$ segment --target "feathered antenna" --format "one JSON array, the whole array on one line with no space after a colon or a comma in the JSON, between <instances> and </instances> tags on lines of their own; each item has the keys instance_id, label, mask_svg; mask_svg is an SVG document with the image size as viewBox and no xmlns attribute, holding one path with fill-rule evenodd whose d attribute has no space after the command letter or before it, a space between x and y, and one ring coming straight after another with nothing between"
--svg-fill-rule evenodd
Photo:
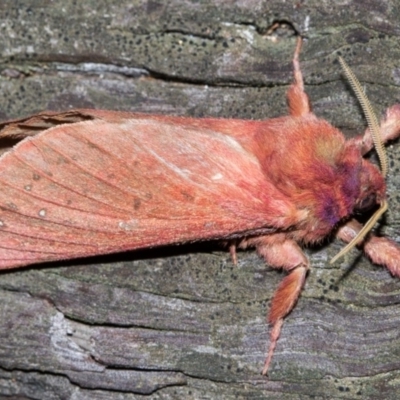
<instances>
[{"instance_id":1,"label":"feathered antenna","mask_svg":"<svg viewBox=\"0 0 400 400\"><path fill-rule=\"evenodd\" d=\"M342 57L339 57L339 60L345 74L362 108L367 121L368 126L373 140L375 149L377 153L380 162L381 168L382 177L386 177L388 169L388 165L386 153L383 141L382 140L379 124L375 114L369 100L365 94L363 90L359 81Z\"/></svg>"},{"instance_id":2,"label":"feathered antenna","mask_svg":"<svg viewBox=\"0 0 400 400\"><path fill-rule=\"evenodd\" d=\"M382 176L386 177L388 169L388 165L386 153L381 135L378 121L370 103L363 90L360 83L352 71L343 59L339 56L339 60L345 74L362 108L367 121L368 125L380 163ZM375 212L369 220L353 239L330 261L331 264L335 262L359 243L372 228L386 210L389 208L385 199L380 205L379 209Z\"/></svg>"}]
</instances>

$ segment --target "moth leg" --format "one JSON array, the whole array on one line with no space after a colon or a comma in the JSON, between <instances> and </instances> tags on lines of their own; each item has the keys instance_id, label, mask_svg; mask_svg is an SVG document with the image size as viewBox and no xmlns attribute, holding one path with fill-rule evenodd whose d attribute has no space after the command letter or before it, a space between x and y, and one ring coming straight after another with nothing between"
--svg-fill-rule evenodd
<instances>
[{"instance_id":1,"label":"moth leg","mask_svg":"<svg viewBox=\"0 0 400 400\"><path fill-rule=\"evenodd\" d=\"M236 265L237 263L237 253L236 251L237 247L236 243L232 243L234 244L230 244L229 249L230 254L232 259L233 264Z\"/></svg>"},{"instance_id":2,"label":"moth leg","mask_svg":"<svg viewBox=\"0 0 400 400\"><path fill-rule=\"evenodd\" d=\"M302 116L311 112L311 107L309 99L307 94L305 93L304 88L303 77L301 72L299 60L299 56L302 44L302 39L299 35L293 59L294 77L294 81L291 85L288 91L287 96L290 113L293 116Z\"/></svg>"},{"instance_id":3,"label":"moth leg","mask_svg":"<svg viewBox=\"0 0 400 400\"><path fill-rule=\"evenodd\" d=\"M387 142L395 139L400 136L400 104L396 104L386 110L385 117L381 120L380 127L380 131L383 142ZM363 136L356 139L356 141L360 148L363 155L369 152L374 146L373 140L369 129L366 130Z\"/></svg>"},{"instance_id":4,"label":"moth leg","mask_svg":"<svg viewBox=\"0 0 400 400\"><path fill-rule=\"evenodd\" d=\"M372 262L379 265L383 265L395 276L400 277L400 248L397 243L385 237L378 237L371 234L364 240L363 249ZM347 243L351 241L363 227L359 222L353 219L349 221L338 230L336 236L340 239Z\"/></svg>"},{"instance_id":5,"label":"moth leg","mask_svg":"<svg viewBox=\"0 0 400 400\"><path fill-rule=\"evenodd\" d=\"M272 299L270 311L268 317L268 322L273 326L270 335L270 343L262 374L266 376L280 334L284 319L294 307L303 287L309 267L309 262L308 260L296 242L288 238L283 234L274 234L245 240L238 246L243 247L255 246L258 252L265 260L270 265L275 268L282 268L289 272L279 285Z\"/></svg>"}]
</instances>

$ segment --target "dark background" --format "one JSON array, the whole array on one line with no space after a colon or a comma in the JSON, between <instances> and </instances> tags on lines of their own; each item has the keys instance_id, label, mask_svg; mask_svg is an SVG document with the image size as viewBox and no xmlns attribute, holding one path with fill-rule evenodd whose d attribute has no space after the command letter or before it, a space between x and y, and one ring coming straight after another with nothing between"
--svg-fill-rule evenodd
<instances>
[{"instance_id":1,"label":"dark background","mask_svg":"<svg viewBox=\"0 0 400 400\"><path fill-rule=\"evenodd\" d=\"M213 243L136 252L6 272L0 275L0 398L37 399L397 399L400 388L400 280L392 278L384 268L371 265L357 249L333 266L327 263L343 246L336 241L308 251L312 267L300 301L285 323L268 379L260 375L267 346L268 328L265 319L271 297L283 274L270 269L253 251L238 253L238 266L233 265L228 254ZM315 112L351 136L364 131L366 125L356 99L342 75L336 56L341 54L357 74L378 115L400 99L400 1L392 1L192 1L141 1L1 0L0 7L0 113L1 119L20 117L46 109L57 110L80 107L100 108L180 115L249 118L266 118L287 114L285 94L292 79L292 60L296 31L306 38L301 57L302 69ZM390 161L388 184L391 206L379 231L400 242L399 142L388 146ZM282 24L273 34L267 30L277 21Z\"/></svg>"}]
</instances>

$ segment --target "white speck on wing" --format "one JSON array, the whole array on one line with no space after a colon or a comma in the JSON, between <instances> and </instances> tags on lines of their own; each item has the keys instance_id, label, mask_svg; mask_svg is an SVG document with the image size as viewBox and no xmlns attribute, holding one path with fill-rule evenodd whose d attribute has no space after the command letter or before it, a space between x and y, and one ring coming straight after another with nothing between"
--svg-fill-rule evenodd
<instances>
[{"instance_id":1,"label":"white speck on wing","mask_svg":"<svg viewBox=\"0 0 400 400\"><path fill-rule=\"evenodd\" d=\"M128 231L133 230L137 228L137 220L133 219L128 221L123 221L119 222L118 227L123 230Z\"/></svg>"},{"instance_id":2,"label":"white speck on wing","mask_svg":"<svg viewBox=\"0 0 400 400\"><path fill-rule=\"evenodd\" d=\"M223 176L221 173L218 173L214 175L211 177L211 180L215 181L216 180L220 180L224 177Z\"/></svg>"}]
</instances>

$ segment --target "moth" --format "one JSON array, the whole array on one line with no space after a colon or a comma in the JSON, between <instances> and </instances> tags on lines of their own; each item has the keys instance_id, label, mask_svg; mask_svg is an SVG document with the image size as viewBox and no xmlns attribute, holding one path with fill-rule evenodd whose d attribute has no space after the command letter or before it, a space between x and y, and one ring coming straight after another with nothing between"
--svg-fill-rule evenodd
<instances>
[{"instance_id":1,"label":"moth","mask_svg":"<svg viewBox=\"0 0 400 400\"><path fill-rule=\"evenodd\" d=\"M0 139L17 139L21 141L0 157L0 270L46 262L196 241L217 240L228 244L235 263L237 249L255 248L268 265L288 271L272 299L268 320L272 326L269 348L263 370L267 374L284 319L293 308L302 290L310 264L300 246L314 244L333 234L349 244L335 259L359 244L373 263L386 266L393 275L400 276L400 247L388 238L367 234L387 208L385 179L387 164L383 144L398 137L400 133L400 105L393 105L379 124L357 80L345 63L341 62L366 114L369 127L362 136L347 141L339 130L313 114L308 96L305 92L299 59L302 41L299 37L293 58L294 80L287 93L290 114L279 118L258 120L191 118L100 110L75 110L63 112L44 112L30 117L0 123ZM372 208L378 208L364 228L354 218L354 214L367 212ZM381 164L381 170L363 157L375 147Z\"/></svg>"}]
</instances>

